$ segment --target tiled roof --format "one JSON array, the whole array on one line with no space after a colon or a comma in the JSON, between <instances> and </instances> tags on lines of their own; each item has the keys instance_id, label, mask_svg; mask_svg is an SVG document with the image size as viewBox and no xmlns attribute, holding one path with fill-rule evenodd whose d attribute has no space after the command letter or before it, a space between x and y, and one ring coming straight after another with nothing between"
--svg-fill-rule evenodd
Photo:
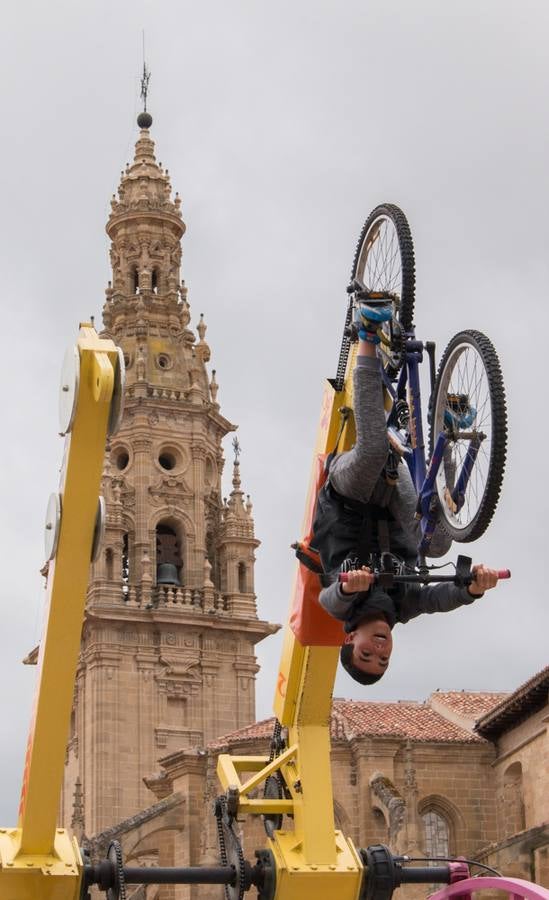
<instances>
[{"instance_id":1,"label":"tiled roof","mask_svg":"<svg viewBox=\"0 0 549 900\"><path fill-rule=\"evenodd\" d=\"M515 691L504 698L501 702L480 718L476 725L476 731L485 737L493 739L508 728L516 725L545 706L548 701L549 679L549 666L547 666L523 684Z\"/></svg>"},{"instance_id":2,"label":"tiled roof","mask_svg":"<svg viewBox=\"0 0 549 900\"><path fill-rule=\"evenodd\" d=\"M390 736L410 738L415 741L434 742L458 742L475 743L479 740L468 731L445 719L426 704L409 702L387 703L377 702L343 701L335 704L346 720L353 736Z\"/></svg>"},{"instance_id":3,"label":"tiled roof","mask_svg":"<svg viewBox=\"0 0 549 900\"><path fill-rule=\"evenodd\" d=\"M448 721L424 703L404 702L375 702L334 700L331 722L331 736L334 741L351 739L362 736L370 736L410 738L415 741L454 743L483 743L482 739L457 725ZM268 740L273 733L274 719L269 719L228 734L208 744L208 749L214 751L224 747L253 740Z\"/></svg>"},{"instance_id":4,"label":"tiled roof","mask_svg":"<svg viewBox=\"0 0 549 900\"><path fill-rule=\"evenodd\" d=\"M274 717L269 719L263 720L241 729L231 732L212 741L207 746L209 750L214 750L231 744L242 743L253 740L262 739L270 739L272 735L275 721Z\"/></svg>"},{"instance_id":5,"label":"tiled roof","mask_svg":"<svg viewBox=\"0 0 549 900\"><path fill-rule=\"evenodd\" d=\"M508 692L479 692L457 691L436 691L432 696L454 712L465 717L474 719L478 718L492 709L508 696Z\"/></svg>"}]
</instances>

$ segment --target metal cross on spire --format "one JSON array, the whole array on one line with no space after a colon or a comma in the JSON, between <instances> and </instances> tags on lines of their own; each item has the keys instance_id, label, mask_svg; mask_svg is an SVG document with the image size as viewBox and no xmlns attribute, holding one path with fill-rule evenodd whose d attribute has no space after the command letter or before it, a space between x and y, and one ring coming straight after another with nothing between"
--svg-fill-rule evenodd
<instances>
[{"instance_id":1,"label":"metal cross on spire","mask_svg":"<svg viewBox=\"0 0 549 900\"><path fill-rule=\"evenodd\" d=\"M141 97L143 100L143 108L145 113L147 110L147 98L149 81L151 76L151 72L147 69L145 58L145 35L143 30L143 71L141 79Z\"/></svg>"},{"instance_id":2,"label":"metal cross on spire","mask_svg":"<svg viewBox=\"0 0 549 900\"><path fill-rule=\"evenodd\" d=\"M239 465L239 458L241 451L241 446L236 435L233 439L232 443L234 454L234 461L235 465Z\"/></svg>"}]
</instances>

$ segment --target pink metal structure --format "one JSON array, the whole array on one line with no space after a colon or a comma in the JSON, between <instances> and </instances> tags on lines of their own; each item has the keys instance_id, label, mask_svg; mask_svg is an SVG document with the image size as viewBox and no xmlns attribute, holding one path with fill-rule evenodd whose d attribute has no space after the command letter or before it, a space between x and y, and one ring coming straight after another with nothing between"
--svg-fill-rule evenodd
<instances>
[{"instance_id":1,"label":"pink metal structure","mask_svg":"<svg viewBox=\"0 0 549 900\"><path fill-rule=\"evenodd\" d=\"M465 900L482 891L488 890L493 891L506 892L510 900L518 900L523 897L527 900L549 900L549 890L533 883L520 879L490 876L481 876L458 881L443 888L430 896L429 900L458 900Z\"/></svg>"}]
</instances>

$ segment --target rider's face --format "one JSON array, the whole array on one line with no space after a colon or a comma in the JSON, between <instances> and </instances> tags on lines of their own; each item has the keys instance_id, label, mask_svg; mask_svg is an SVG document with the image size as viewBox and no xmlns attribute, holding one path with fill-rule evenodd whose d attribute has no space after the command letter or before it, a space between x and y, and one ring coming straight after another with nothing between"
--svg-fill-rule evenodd
<instances>
[{"instance_id":1,"label":"rider's face","mask_svg":"<svg viewBox=\"0 0 549 900\"><path fill-rule=\"evenodd\" d=\"M355 630L346 636L345 642L353 645L352 664L363 672L374 675L382 675L388 667L393 646L393 642L391 630L386 620L381 616L368 620L361 621Z\"/></svg>"}]
</instances>

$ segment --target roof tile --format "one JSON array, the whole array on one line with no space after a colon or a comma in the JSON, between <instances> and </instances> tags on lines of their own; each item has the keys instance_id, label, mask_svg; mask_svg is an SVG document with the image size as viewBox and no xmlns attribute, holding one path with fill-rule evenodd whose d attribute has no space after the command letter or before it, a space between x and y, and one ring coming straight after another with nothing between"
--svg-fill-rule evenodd
<instances>
[{"instance_id":1,"label":"roof tile","mask_svg":"<svg viewBox=\"0 0 549 900\"><path fill-rule=\"evenodd\" d=\"M482 738L447 720L430 708L426 703L408 702L381 702L334 700L331 722L331 736L333 741L350 740L355 737L370 736L409 738L418 742L469 743L485 743ZM212 751L232 745L254 740L268 740L272 735L275 719L271 718L254 724L221 737L208 744L208 749Z\"/></svg>"}]
</instances>

